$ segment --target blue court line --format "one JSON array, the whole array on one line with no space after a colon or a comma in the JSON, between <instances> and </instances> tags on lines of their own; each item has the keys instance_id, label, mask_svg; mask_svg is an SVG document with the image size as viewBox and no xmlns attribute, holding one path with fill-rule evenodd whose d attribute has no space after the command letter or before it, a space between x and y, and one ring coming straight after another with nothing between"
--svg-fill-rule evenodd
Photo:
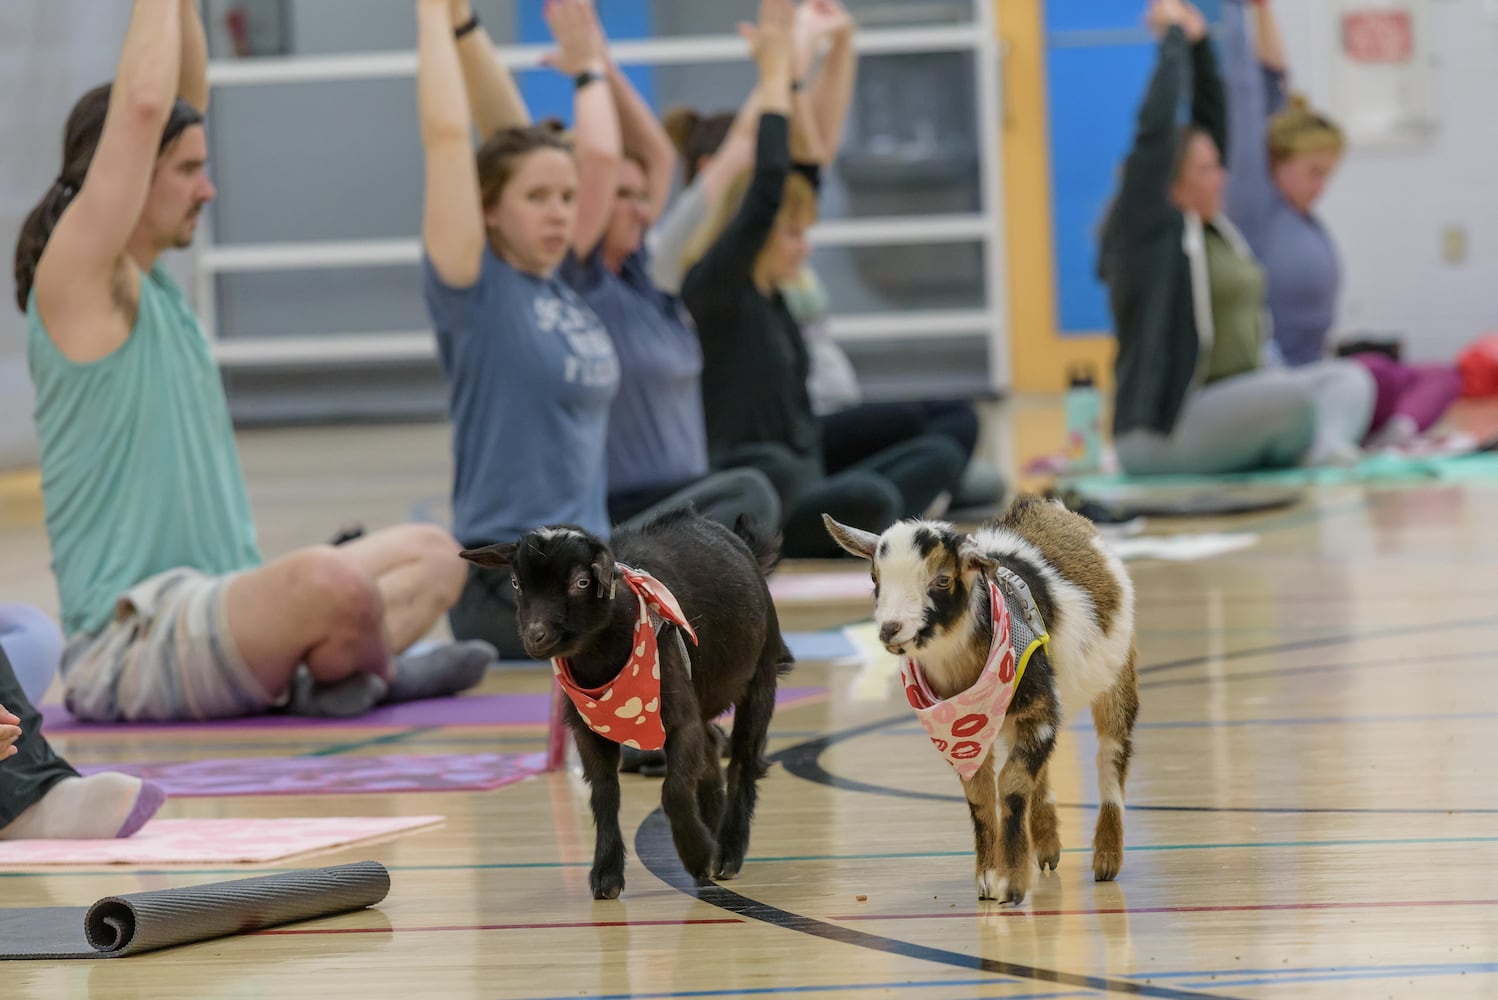
<instances>
[{"instance_id":1,"label":"blue court line","mask_svg":"<svg viewBox=\"0 0 1498 1000\"><path fill-rule=\"evenodd\" d=\"M775 995L783 993L805 994L841 992L870 989L891 990L946 988L980 986L1001 989L1015 984L991 978L983 979L912 981L826 985L792 986L643 993L612 994L595 997L592 1000L683 1000L695 998ZM1015 994L1011 993L995 994L991 1000L1042 1000L1046 998L1070 998L1096 995L1096 991L1077 991ZM526 1000L576 1000L578 993L526 998Z\"/></svg>"},{"instance_id":2,"label":"blue court line","mask_svg":"<svg viewBox=\"0 0 1498 1000\"><path fill-rule=\"evenodd\" d=\"M1380 971L1408 972L1418 970L1465 969L1469 971L1474 968L1498 970L1498 963L1409 963L1398 965L1379 966L1373 965L1354 965L1295 967L1204 969L1165 972L1137 973L1129 977L1141 979L1193 979L1212 976L1253 977L1265 977L1285 975L1314 975Z\"/></svg>"},{"instance_id":3,"label":"blue court line","mask_svg":"<svg viewBox=\"0 0 1498 1000\"><path fill-rule=\"evenodd\" d=\"M1387 838L1162 844L1129 844L1125 853L1145 853L1206 850L1299 849L1337 847L1396 846L1421 846L1498 843L1498 836ZM955 851L889 852L755 856L747 859L746 864L834 862L850 861L939 859L972 857L972 850ZM592 867L589 861L565 862L540 862L479 863L460 865L385 865L390 872L466 872L520 870L585 869ZM161 875L206 875L243 874L251 869L131 869L127 871L107 869L13 872L0 871L0 879L128 874L132 876ZM254 868L255 875L302 870L295 868ZM1091 847L1062 848L1063 854L1090 854Z\"/></svg>"},{"instance_id":4,"label":"blue court line","mask_svg":"<svg viewBox=\"0 0 1498 1000\"><path fill-rule=\"evenodd\" d=\"M1301 976L1297 975L1241 979L1223 979L1207 980L1186 984L1196 988L1220 988L1308 983L1327 983L1340 981L1423 978L1437 976L1462 976L1470 973L1489 973L1498 972L1498 963L1486 963L1479 966L1421 971L1399 971L1391 972L1375 971Z\"/></svg>"}]
</instances>

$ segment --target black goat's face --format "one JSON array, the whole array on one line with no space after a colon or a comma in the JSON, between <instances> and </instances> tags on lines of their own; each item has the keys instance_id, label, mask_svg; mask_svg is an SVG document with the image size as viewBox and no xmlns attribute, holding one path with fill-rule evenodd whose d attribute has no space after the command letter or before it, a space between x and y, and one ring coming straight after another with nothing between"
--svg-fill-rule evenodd
<instances>
[{"instance_id":1,"label":"black goat's face","mask_svg":"<svg viewBox=\"0 0 1498 1000\"><path fill-rule=\"evenodd\" d=\"M962 534L945 522L908 520L895 523L879 535L846 526L824 514L824 522L830 534L846 552L870 560L875 592L875 617L881 643L895 655L911 655L960 628L974 584L993 570L996 562L978 549L971 535Z\"/></svg>"},{"instance_id":2,"label":"black goat's face","mask_svg":"<svg viewBox=\"0 0 1498 1000\"><path fill-rule=\"evenodd\" d=\"M601 540L578 527L544 527L527 533L519 541L462 552L463 557L484 567L509 568L516 592L518 634L528 654L537 659L573 656L584 647L588 639L608 624L614 585L614 562L610 550Z\"/></svg>"}]
</instances>

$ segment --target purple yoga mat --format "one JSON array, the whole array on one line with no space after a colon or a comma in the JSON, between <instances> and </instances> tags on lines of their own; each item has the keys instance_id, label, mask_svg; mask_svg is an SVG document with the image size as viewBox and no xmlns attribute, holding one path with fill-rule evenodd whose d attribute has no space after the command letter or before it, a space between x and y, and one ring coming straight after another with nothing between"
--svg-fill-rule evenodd
<instances>
[{"instance_id":1,"label":"purple yoga mat","mask_svg":"<svg viewBox=\"0 0 1498 1000\"><path fill-rule=\"evenodd\" d=\"M524 754L467 754L311 757L263 757L211 759L180 762L93 765L79 768L80 772L119 771L154 781L171 797L270 795L316 795L491 790L543 772L545 764L544 752Z\"/></svg>"},{"instance_id":2,"label":"purple yoga mat","mask_svg":"<svg viewBox=\"0 0 1498 1000\"><path fill-rule=\"evenodd\" d=\"M544 726L549 722L550 693L531 694L471 695L409 702L395 705L381 706L360 717L347 719L314 718L277 714L207 722L161 723L92 723L76 720L62 704L42 705L44 734L111 734L168 731L192 731L271 728L410 728L475 726ZM825 687L781 688L777 692L778 709L825 695Z\"/></svg>"}]
</instances>

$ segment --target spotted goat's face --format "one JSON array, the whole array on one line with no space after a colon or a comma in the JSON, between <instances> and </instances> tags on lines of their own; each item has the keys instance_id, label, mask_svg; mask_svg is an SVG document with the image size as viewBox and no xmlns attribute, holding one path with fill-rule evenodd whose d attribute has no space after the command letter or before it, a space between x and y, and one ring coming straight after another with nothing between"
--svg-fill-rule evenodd
<instances>
[{"instance_id":1,"label":"spotted goat's face","mask_svg":"<svg viewBox=\"0 0 1498 1000\"><path fill-rule=\"evenodd\" d=\"M875 617L880 640L889 652L910 657L959 628L967 612L973 585L995 568L995 560L978 549L971 535L959 532L946 522L910 520L897 522L879 535L844 525L824 513L824 522L831 535L846 552L870 560L875 597Z\"/></svg>"}]
</instances>

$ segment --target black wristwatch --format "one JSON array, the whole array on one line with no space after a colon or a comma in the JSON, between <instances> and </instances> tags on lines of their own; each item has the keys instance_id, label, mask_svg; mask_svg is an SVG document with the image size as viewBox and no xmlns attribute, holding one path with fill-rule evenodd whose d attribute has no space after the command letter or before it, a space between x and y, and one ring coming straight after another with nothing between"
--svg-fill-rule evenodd
<instances>
[{"instance_id":1,"label":"black wristwatch","mask_svg":"<svg viewBox=\"0 0 1498 1000\"><path fill-rule=\"evenodd\" d=\"M480 23L477 13L474 11L468 21L454 29L454 37L459 40L478 28Z\"/></svg>"},{"instance_id":2,"label":"black wristwatch","mask_svg":"<svg viewBox=\"0 0 1498 1000\"><path fill-rule=\"evenodd\" d=\"M579 73L574 77L575 89L580 89L595 81L601 81L605 79L605 74L591 69Z\"/></svg>"}]
</instances>

